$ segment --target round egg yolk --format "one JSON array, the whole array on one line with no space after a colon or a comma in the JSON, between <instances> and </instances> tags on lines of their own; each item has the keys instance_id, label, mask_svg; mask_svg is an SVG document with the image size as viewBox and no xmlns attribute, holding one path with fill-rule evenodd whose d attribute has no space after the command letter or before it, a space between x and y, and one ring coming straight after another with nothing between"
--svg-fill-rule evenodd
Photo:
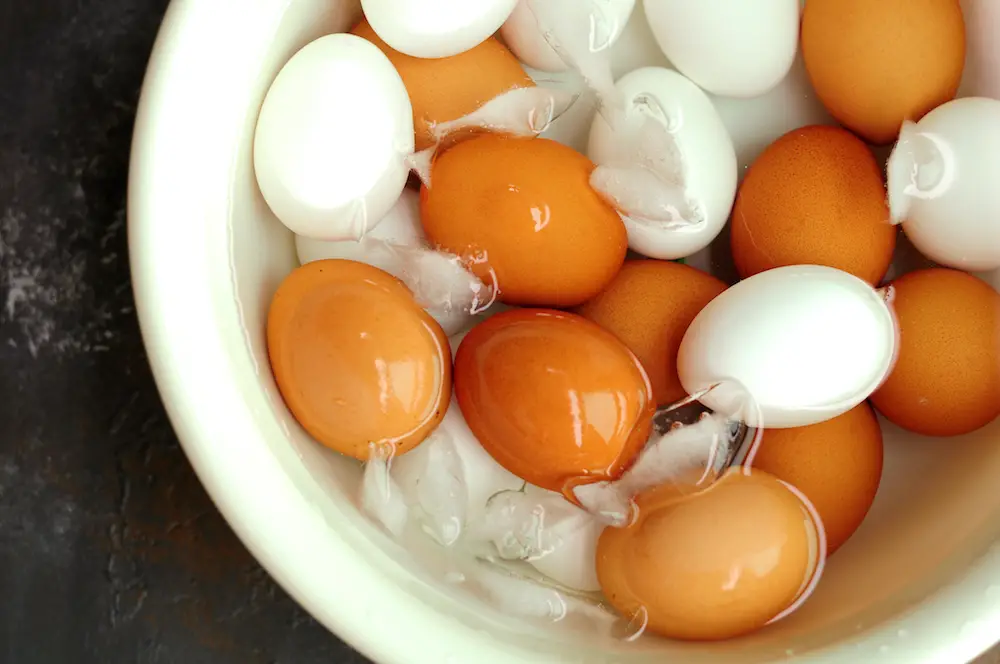
<instances>
[{"instance_id":1,"label":"round egg yolk","mask_svg":"<svg viewBox=\"0 0 1000 664\"><path fill-rule=\"evenodd\" d=\"M584 318L559 311L522 309L502 312L473 328L460 344L455 363L455 393L469 427L487 452L504 468L530 483L572 497L572 489L581 484L619 478L647 441L655 408L649 382L637 359L612 335Z\"/></svg>"},{"instance_id":2,"label":"round egg yolk","mask_svg":"<svg viewBox=\"0 0 1000 664\"><path fill-rule=\"evenodd\" d=\"M439 155L431 166L430 186L421 190L422 221L429 240L441 248L463 258L479 279L498 286L500 300L511 305L565 307L576 306L598 294L613 278L622 265L627 249L627 235L620 217L588 184L594 164L572 149L551 140L518 138L488 134L461 142Z\"/></svg>"},{"instance_id":3,"label":"round egg yolk","mask_svg":"<svg viewBox=\"0 0 1000 664\"><path fill-rule=\"evenodd\" d=\"M277 385L287 406L300 424L320 443L345 455L364 460L369 457L370 445L388 445L399 455L418 445L442 420L451 396L451 360L448 339L436 321L417 305L408 289L391 275L365 264L346 260L320 260L298 268L285 279L272 299L267 322L268 354Z\"/></svg>"},{"instance_id":4,"label":"round egg yolk","mask_svg":"<svg viewBox=\"0 0 1000 664\"><path fill-rule=\"evenodd\" d=\"M782 482L762 471L734 468L703 492L685 494L667 484L637 496L637 519L627 528L606 527L599 540L597 550L597 573L603 592L613 606L657 635L684 640L720 640L747 634L767 624L805 597L822 559L816 524L804 502Z\"/></svg>"},{"instance_id":5,"label":"round egg yolk","mask_svg":"<svg viewBox=\"0 0 1000 664\"><path fill-rule=\"evenodd\" d=\"M667 405L678 401L686 396L677 373L677 354L685 332L698 313L712 300L727 288L726 284L710 275L682 264L657 260L629 260L604 291L577 309L578 313L616 335L640 360L650 379L658 405Z\"/></svg>"},{"instance_id":6,"label":"round egg yolk","mask_svg":"<svg viewBox=\"0 0 1000 664\"><path fill-rule=\"evenodd\" d=\"M459 119L473 112L496 97L514 89L531 87L535 85L516 58L493 36L469 50L454 56L442 58L420 58L409 56L391 48L376 34L367 21L362 21L351 32L371 42L383 52L397 70L407 90L413 109L416 151L433 146L432 128L435 124Z\"/></svg>"},{"instance_id":7,"label":"round egg yolk","mask_svg":"<svg viewBox=\"0 0 1000 664\"><path fill-rule=\"evenodd\" d=\"M872 408L865 402L844 414L822 423L801 427L764 430L746 464L769 473L799 489L813 504L820 516L826 536L828 556L837 550L861 524L873 503L880 483L883 464L883 441L880 426Z\"/></svg>"}]
</instances>

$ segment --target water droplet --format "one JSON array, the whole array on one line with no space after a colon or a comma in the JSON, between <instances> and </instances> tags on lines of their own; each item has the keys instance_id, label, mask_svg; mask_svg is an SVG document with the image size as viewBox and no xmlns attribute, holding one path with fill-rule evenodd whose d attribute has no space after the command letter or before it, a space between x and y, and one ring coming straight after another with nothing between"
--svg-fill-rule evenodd
<instances>
[{"instance_id":1,"label":"water droplet","mask_svg":"<svg viewBox=\"0 0 1000 664\"><path fill-rule=\"evenodd\" d=\"M640 638L647 628L649 619L647 610L642 606L630 617L623 617L618 619L612 627L612 635L617 639L628 642L632 642Z\"/></svg>"},{"instance_id":2,"label":"water droplet","mask_svg":"<svg viewBox=\"0 0 1000 664\"><path fill-rule=\"evenodd\" d=\"M909 637L909 633L908 630L904 629L900 629L898 630L897 631L897 637L901 639L905 639Z\"/></svg>"},{"instance_id":3,"label":"water droplet","mask_svg":"<svg viewBox=\"0 0 1000 664\"><path fill-rule=\"evenodd\" d=\"M878 650L880 654L886 654L890 652L890 650L889 646L885 645L880 645L882 646L879 646Z\"/></svg>"}]
</instances>

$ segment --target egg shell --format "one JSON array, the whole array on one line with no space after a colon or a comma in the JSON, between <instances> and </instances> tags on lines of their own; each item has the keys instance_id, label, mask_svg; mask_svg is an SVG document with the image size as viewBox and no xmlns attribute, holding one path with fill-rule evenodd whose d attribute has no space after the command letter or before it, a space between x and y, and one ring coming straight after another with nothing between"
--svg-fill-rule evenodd
<instances>
[{"instance_id":1,"label":"egg shell","mask_svg":"<svg viewBox=\"0 0 1000 664\"><path fill-rule=\"evenodd\" d=\"M885 417L904 429L923 435L944 437L966 434L984 426L1000 415L1000 295L984 282L963 272L940 268L932 268L909 273L892 282L892 305L897 316L900 332L899 358L885 383L872 396L872 402Z\"/></svg>"},{"instance_id":2,"label":"egg shell","mask_svg":"<svg viewBox=\"0 0 1000 664\"><path fill-rule=\"evenodd\" d=\"M268 356L281 396L300 425L320 443L343 454L366 461L373 446L402 454L416 446L441 422L450 399L452 368L447 337L437 323L417 305L407 287L389 274L363 263L340 260L315 261L293 271L280 285L270 304L266 329Z\"/></svg>"},{"instance_id":3,"label":"egg shell","mask_svg":"<svg viewBox=\"0 0 1000 664\"><path fill-rule=\"evenodd\" d=\"M422 58L441 58L456 55L473 48L494 34L508 18L516 5L517 0L477 0L473 3L466 0L410 0L403 2L396 0L362 0L361 4L366 18L378 35L394 49L410 56Z\"/></svg>"},{"instance_id":4,"label":"egg shell","mask_svg":"<svg viewBox=\"0 0 1000 664\"><path fill-rule=\"evenodd\" d=\"M687 329L678 353L678 373L685 390L695 396L710 389L699 400L711 409L755 427L786 428L818 423L840 415L865 400L881 383L893 365L897 334L893 316L882 294L851 274L824 266L804 265L778 268L760 273L731 287L707 305Z\"/></svg>"},{"instance_id":5,"label":"egg shell","mask_svg":"<svg viewBox=\"0 0 1000 664\"><path fill-rule=\"evenodd\" d=\"M801 49L814 89L831 114L846 127L870 143L881 145L892 143L905 120L917 121L932 109L954 98L961 81L965 60L965 25L959 0L808 0L802 14Z\"/></svg>"},{"instance_id":6,"label":"egg shell","mask_svg":"<svg viewBox=\"0 0 1000 664\"><path fill-rule=\"evenodd\" d=\"M797 488L807 497L819 513L826 536L828 555L836 551L859 527L873 503L880 483L883 464L883 442L880 426L873 410L867 403L862 403L843 414L825 422L803 427L763 430L744 464L767 472Z\"/></svg>"},{"instance_id":7,"label":"egg shell","mask_svg":"<svg viewBox=\"0 0 1000 664\"><path fill-rule=\"evenodd\" d=\"M431 131L435 124L453 121L472 113L494 98L513 89L530 87L535 84L508 49L496 39L492 37L466 51L450 57L431 59L412 57L393 49L378 36L367 21L362 21L351 32L372 42L388 57L401 77L406 88L412 105L416 150L424 150L436 143Z\"/></svg>"},{"instance_id":8,"label":"egg shell","mask_svg":"<svg viewBox=\"0 0 1000 664\"><path fill-rule=\"evenodd\" d=\"M721 640L748 634L784 616L809 595L823 563L820 537L810 508L791 489L769 474L759 470L733 469L705 491L688 495L667 484L637 496L638 518L627 528L606 528L600 537L597 552L598 577L606 599L626 617L643 613L648 632L678 640L701 641Z\"/></svg>"},{"instance_id":9,"label":"egg shell","mask_svg":"<svg viewBox=\"0 0 1000 664\"><path fill-rule=\"evenodd\" d=\"M298 51L280 71L264 99L257 123L254 142L254 164L260 191L277 218L296 234L323 240L357 239L376 226L397 201L405 185L409 171L405 158L414 150L412 110L403 82L387 58L373 44L350 34L334 34L317 39Z\"/></svg>"},{"instance_id":10,"label":"egg shell","mask_svg":"<svg viewBox=\"0 0 1000 664\"><path fill-rule=\"evenodd\" d=\"M673 228L654 222L625 218L631 250L652 258L675 259L690 256L707 246L717 237L728 219L736 193L737 181L737 164L735 151L727 129L706 94L687 78L671 70L657 67L645 67L625 75L614 86L626 105L624 124L612 123L600 112L592 123L587 155L598 165L616 166L635 158L623 131L628 125L648 116L649 97L655 100L656 113L653 117L662 122L679 153L679 162L674 166L684 180L684 197L698 210L702 218L697 224L682 228Z\"/></svg>"},{"instance_id":11,"label":"egg shell","mask_svg":"<svg viewBox=\"0 0 1000 664\"><path fill-rule=\"evenodd\" d=\"M567 307L577 306L601 291L619 270L627 252L627 236L619 215L589 187L589 177L594 167L588 158L555 141L486 134L459 143L436 157L431 172L431 186L421 188L421 217L427 237L436 246L468 261L470 270L486 284L498 286L500 300L509 305Z\"/></svg>"},{"instance_id":12,"label":"egg shell","mask_svg":"<svg viewBox=\"0 0 1000 664\"><path fill-rule=\"evenodd\" d=\"M732 0L644 0L644 6L647 19L658 44L671 63L682 73L707 91L719 95L744 98L762 95L780 83L790 70L798 47L800 0L758 0L751 2Z\"/></svg>"},{"instance_id":13,"label":"egg shell","mask_svg":"<svg viewBox=\"0 0 1000 664\"><path fill-rule=\"evenodd\" d=\"M546 72L562 72L568 69L564 60L549 44L539 26L531 5L531 0L520 0L500 31L501 37L514 54L529 67ZM595 47L601 52L616 43L624 30L635 6L637 0L534 0L551 4L553 2L578 4L582 2L588 5L595 32L592 38Z\"/></svg>"},{"instance_id":14,"label":"egg shell","mask_svg":"<svg viewBox=\"0 0 1000 664\"><path fill-rule=\"evenodd\" d=\"M920 252L938 264L968 271L984 271L1000 268L1000 199L996 187L1000 180L1000 101L982 97L953 100L930 112L918 123L905 125L888 163L890 208L894 219L901 220L907 237Z\"/></svg>"},{"instance_id":15,"label":"egg shell","mask_svg":"<svg viewBox=\"0 0 1000 664\"><path fill-rule=\"evenodd\" d=\"M677 353L685 332L698 313L713 299L727 289L726 284L711 275L678 263L650 260L628 260L614 279L602 293L577 309L578 313L616 335L639 359L648 374L658 405L669 405L687 396L677 374Z\"/></svg>"},{"instance_id":16,"label":"egg shell","mask_svg":"<svg viewBox=\"0 0 1000 664\"><path fill-rule=\"evenodd\" d=\"M738 193L733 211L731 244L734 261L740 276L745 277L782 265L815 264L838 268L876 285L882 280L892 261L898 231L890 222L881 168L870 150L860 139L840 127L810 126L791 130L769 146L751 166Z\"/></svg>"}]
</instances>

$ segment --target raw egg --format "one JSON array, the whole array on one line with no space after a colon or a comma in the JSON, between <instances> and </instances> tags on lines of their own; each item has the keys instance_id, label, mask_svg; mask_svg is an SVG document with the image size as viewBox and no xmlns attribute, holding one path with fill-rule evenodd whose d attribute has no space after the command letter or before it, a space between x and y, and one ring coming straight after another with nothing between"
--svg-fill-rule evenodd
<instances>
[{"instance_id":1,"label":"raw egg","mask_svg":"<svg viewBox=\"0 0 1000 664\"><path fill-rule=\"evenodd\" d=\"M800 264L814 264L838 268L875 285L884 277L892 260L897 231L890 221L881 169L868 147L844 129L822 126L810 126L791 131L770 145L752 164L738 193L733 212L731 245L737 269L744 278L775 267Z\"/></svg>"},{"instance_id":2,"label":"raw egg","mask_svg":"<svg viewBox=\"0 0 1000 664\"><path fill-rule=\"evenodd\" d=\"M820 515L826 536L828 554L832 554L851 536L865 518L878 490L883 466L883 444L880 426L873 410L867 403L862 403L846 413L825 422L804 427L764 430L746 464L769 473L797 488L810 500Z\"/></svg>"},{"instance_id":3,"label":"raw egg","mask_svg":"<svg viewBox=\"0 0 1000 664\"><path fill-rule=\"evenodd\" d=\"M809 0L804 9L801 31L801 46L807 70L818 97L837 120L870 143L887 145L895 139L904 121L918 121L930 110L954 98L961 81L965 59L965 26L959 0Z\"/></svg>"},{"instance_id":4,"label":"raw egg","mask_svg":"<svg viewBox=\"0 0 1000 664\"><path fill-rule=\"evenodd\" d=\"M791 488L764 471L734 468L703 492L685 494L668 484L642 494L636 500L639 516L628 528L606 528L599 539L597 551L598 580L610 604L657 635L684 640L719 640L745 635L768 624L805 598L818 574L822 557L819 532L810 509Z\"/></svg>"},{"instance_id":5,"label":"raw egg","mask_svg":"<svg viewBox=\"0 0 1000 664\"><path fill-rule=\"evenodd\" d=\"M352 33L369 41L379 48L395 67L405 86L412 105L416 150L422 150L434 144L431 128L438 123L456 120L471 113L499 95L514 89L534 86L532 79L525 73L517 59L496 39L491 37L467 51L450 57L432 59L413 57L392 49L375 32L366 20L353 28Z\"/></svg>"},{"instance_id":6,"label":"raw egg","mask_svg":"<svg viewBox=\"0 0 1000 664\"><path fill-rule=\"evenodd\" d=\"M461 142L441 154L432 165L430 186L421 188L422 221L429 240L441 248L466 260L475 274L487 284L498 285L500 299L510 305L566 307L576 306L598 294L621 268L627 249L627 233L619 215L591 189L588 181L595 164L581 154L555 141L488 134Z\"/></svg>"},{"instance_id":7,"label":"raw egg","mask_svg":"<svg viewBox=\"0 0 1000 664\"><path fill-rule=\"evenodd\" d=\"M1000 415L1000 295L984 282L966 273L950 269L932 268L906 274L892 283L892 301L900 331L898 359L888 379L872 396L872 402L880 412L897 425L915 433L932 436L954 436L971 432L987 424Z\"/></svg>"},{"instance_id":8,"label":"raw egg","mask_svg":"<svg viewBox=\"0 0 1000 664\"><path fill-rule=\"evenodd\" d=\"M686 330L697 314L712 300L726 289L726 284L712 276L683 264L653 260L630 260L602 293L579 308L577 312L615 335L639 358L650 380L657 403L663 405L674 403L687 395L677 374L677 353Z\"/></svg>"},{"instance_id":9,"label":"raw egg","mask_svg":"<svg viewBox=\"0 0 1000 664\"><path fill-rule=\"evenodd\" d=\"M451 360L447 337L434 319L416 304L409 290L394 277L372 266L348 260L319 260L296 269L281 284L272 300L267 321L268 355L281 396L299 423L320 443L343 454L363 460L368 458L370 445L391 446L398 455L418 445L443 420L451 394Z\"/></svg>"},{"instance_id":10,"label":"raw egg","mask_svg":"<svg viewBox=\"0 0 1000 664\"><path fill-rule=\"evenodd\" d=\"M616 479L637 456L648 438L655 406L649 381L635 356L612 334L580 316L559 311L522 309L505 311L474 327L461 343L455 360L456 396L469 427L486 451L510 472L539 487L570 495L574 485Z\"/></svg>"}]
</instances>

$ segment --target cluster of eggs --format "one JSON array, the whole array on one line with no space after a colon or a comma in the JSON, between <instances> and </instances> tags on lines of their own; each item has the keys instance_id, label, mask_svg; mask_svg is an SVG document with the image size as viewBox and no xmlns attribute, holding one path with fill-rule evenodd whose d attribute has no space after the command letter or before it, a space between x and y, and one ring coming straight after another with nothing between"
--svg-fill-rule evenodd
<instances>
[{"instance_id":1,"label":"cluster of eggs","mask_svg":"<svg viewBox=\"0 0 1000 664\"><path fill-rule=\"evenodd\" d=\"M260 112L253 155L260 189L277 218L295 233L301 265L274 294L267 323L268 352L277 385L292 414L319 443L361 461L400 497L401 513L365 503L397 535L413 519L445 546L490 544L490 556L527 562L563 587L602 596L625 617L660 635L682 639L725 639L751 632L794 611L818 583L824 560L856 531L873 502L882 473L882 434L871 403L889 420L920 435L951 436L974 431L1000 416L1000 295L970 272L1000 269L1000 101L984 97L955 99L966 58L966 21L956 0L790 0L730 1L636 0L362 0L363 16L349 34L329 34L300 49L277 75ZM815 93L841 126L806 126L770 143L740 179L732 140L709 95L753 98L783 81L800 50ZM586 154L541 136L575 103L574 96L536 84L525 69L576 73L597 98ZM613 80L606 56L630 19L645 20L673 69L645 66ZM729 222L735 286L681 262L712 245ZM897 248L897 225L934 266L887 280ZM740 463L726 446L734 424L754 433ZM663 418L696 401L704 411L695 423L662 425ZM871 147L893 144L885 178Z\"/></svg>"}]
</instances>

